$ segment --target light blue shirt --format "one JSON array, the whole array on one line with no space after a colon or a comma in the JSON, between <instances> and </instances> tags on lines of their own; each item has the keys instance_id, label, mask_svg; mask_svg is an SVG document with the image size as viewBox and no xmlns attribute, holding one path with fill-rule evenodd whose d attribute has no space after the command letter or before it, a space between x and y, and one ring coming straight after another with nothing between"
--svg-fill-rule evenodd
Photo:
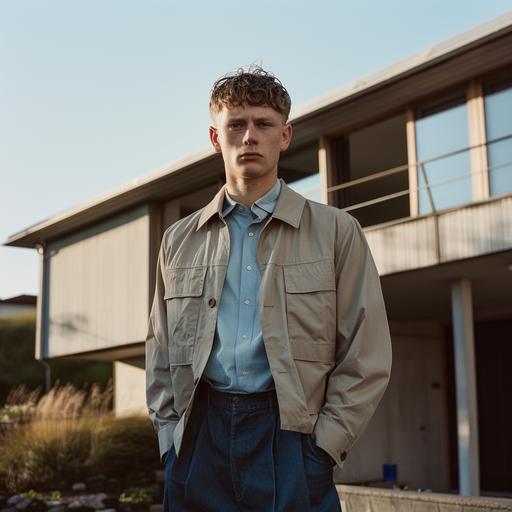
<instances>
[{"instance_id":1,"label":"light blue shirt","mask_svg":"<svg viewBox=\"0 0 512 512\"><path fill-rule=\"evenodd\" d=\"M250 208L233 200L226 191L222 215L228 226L230 238L230 253L226 278L220 300L217 322L212 351L203 375L213 388L227 392L250 393L275 389L263 341L258 306L258 301L261 277L256 258L256 251L260 233L266 218L273 213L281 188L281 182L279 178L272 188L263 196L254 202Z\"/></svg>"}]
</instances>

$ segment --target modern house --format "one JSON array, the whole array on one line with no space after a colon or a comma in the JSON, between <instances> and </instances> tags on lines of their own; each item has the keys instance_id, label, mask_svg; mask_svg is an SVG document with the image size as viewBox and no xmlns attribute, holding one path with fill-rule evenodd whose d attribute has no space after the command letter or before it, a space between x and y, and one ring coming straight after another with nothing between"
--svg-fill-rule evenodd
<instances>
[{"instance_id":1,"label":"modern house","mask_svg":"<svg viewBox=\"0 0 512 512\"><path fill-rule=\"evenodd\" d=\"M332 92L292 112L294 142L280 160L279 176L305 196L347 210L362 223L381 277L393 342L393 371L388 389L369 427L347 457L346 465L334 476L339 483L381 480L383 463L397 463L399 480L410 487L473 495L512 495L512 387L509 378L512 356L512 11ZM208 203L223 183L224 171L220 157L209 151L194 155L95 200L11 235L5 245L36 248L41 256L36 355L39 359L65 358L115 361L115 412L145 411L144 341L153 294L157 253L162 233L169 225Z\"/></svg>"}]
</instances>

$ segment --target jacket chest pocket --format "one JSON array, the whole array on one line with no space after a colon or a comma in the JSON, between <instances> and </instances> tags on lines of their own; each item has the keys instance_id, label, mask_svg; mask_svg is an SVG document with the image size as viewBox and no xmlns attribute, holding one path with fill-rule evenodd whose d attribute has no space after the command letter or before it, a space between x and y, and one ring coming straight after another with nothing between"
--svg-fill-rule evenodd
<instances>
[{"instance_id":1,"label":"jacket chest pocket","mask_svg":"<svg viewBox=\"0 0 512 512\"><path fill-rule=\"evenodd\" d=\"M195 341L207 267L192 267L188 268L166 268L165 293L164 298L166 304L171 363L184 364L191 363L193 347Z\"/></svg>"},{"instance_id":2,"label":"jacket chest pocket","mask_svg":"<svg viewBox=\"0 0 512 512\"><path fill-rule=\"evenodd\" d=\"M286 302L286 314L288 331L291 349L294 359L329 362L334 361L335 351L336 327L336 287L333 260L321 260L316 262L300 263L283 265Z\"/></svg>"}]
</instances>

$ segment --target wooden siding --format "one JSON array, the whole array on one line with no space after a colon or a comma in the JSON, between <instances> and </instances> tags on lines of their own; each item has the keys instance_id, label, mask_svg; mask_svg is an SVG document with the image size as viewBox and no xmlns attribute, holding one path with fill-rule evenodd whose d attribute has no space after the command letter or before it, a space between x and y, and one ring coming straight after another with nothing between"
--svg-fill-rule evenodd
<instances>
[{"instance_id":1,"label":"wooden siding","mask_svg":"<svg viewBox=\"0 0 512 512\"><path fill-rule=\"evenodd\" d=\"M55 357L116 346L144 340L147 329L149 285L149 260L150 216L148 207L141 207L48 245L46 263L49 303L44 340L45 357Z\"/></svg>"},{"instance_id":2,"label":"wooden siding","mask_svg":"<svg viewBox=\"0 0 512 512\"><path fill-rule=\"evenodd\" d=\"M365 229L365 233L380 275L384 275L497 252L512 249L512 196L507 196L447 211L438 214L438 236L436 232L436 219L434 215L411 219Z\"/></svg>"},{"instance_id":3,"label":"wooden siding","mask_svg":"<svg viewBox=\"0 0 512 512\"><path fill-rule=\"evenodd\" d=\"M442 261L446 261L477 256L509 249L512 247L512 197L507 197L497 201L480 205L473 205L469 207L455 210L440 216L440 237L441 257Z\"/></svg>"}]
</instances>

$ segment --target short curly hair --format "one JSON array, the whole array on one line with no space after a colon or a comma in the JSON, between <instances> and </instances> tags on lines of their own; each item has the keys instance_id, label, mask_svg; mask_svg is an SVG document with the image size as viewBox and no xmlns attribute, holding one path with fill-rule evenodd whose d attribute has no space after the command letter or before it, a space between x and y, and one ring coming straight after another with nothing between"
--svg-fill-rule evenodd
<instances>
[{"instance_id":1,"label":"short curly hair","mask_svg":"<svg viewBox=\"0 0 512 512\"><path fill-rule=\"evenodd\" d=\"M291 100L286 88L282 85L281 81L272 74L259 66L252 66L247 69L239 68L233 73L229 73L220 78L213 84L210 97L209 108L212 115L220 111L225 107L229 108L246 105L257 106L269 106L281 114L285 123L287 122L291 107Z\"/></svg>"}]
</instances>

